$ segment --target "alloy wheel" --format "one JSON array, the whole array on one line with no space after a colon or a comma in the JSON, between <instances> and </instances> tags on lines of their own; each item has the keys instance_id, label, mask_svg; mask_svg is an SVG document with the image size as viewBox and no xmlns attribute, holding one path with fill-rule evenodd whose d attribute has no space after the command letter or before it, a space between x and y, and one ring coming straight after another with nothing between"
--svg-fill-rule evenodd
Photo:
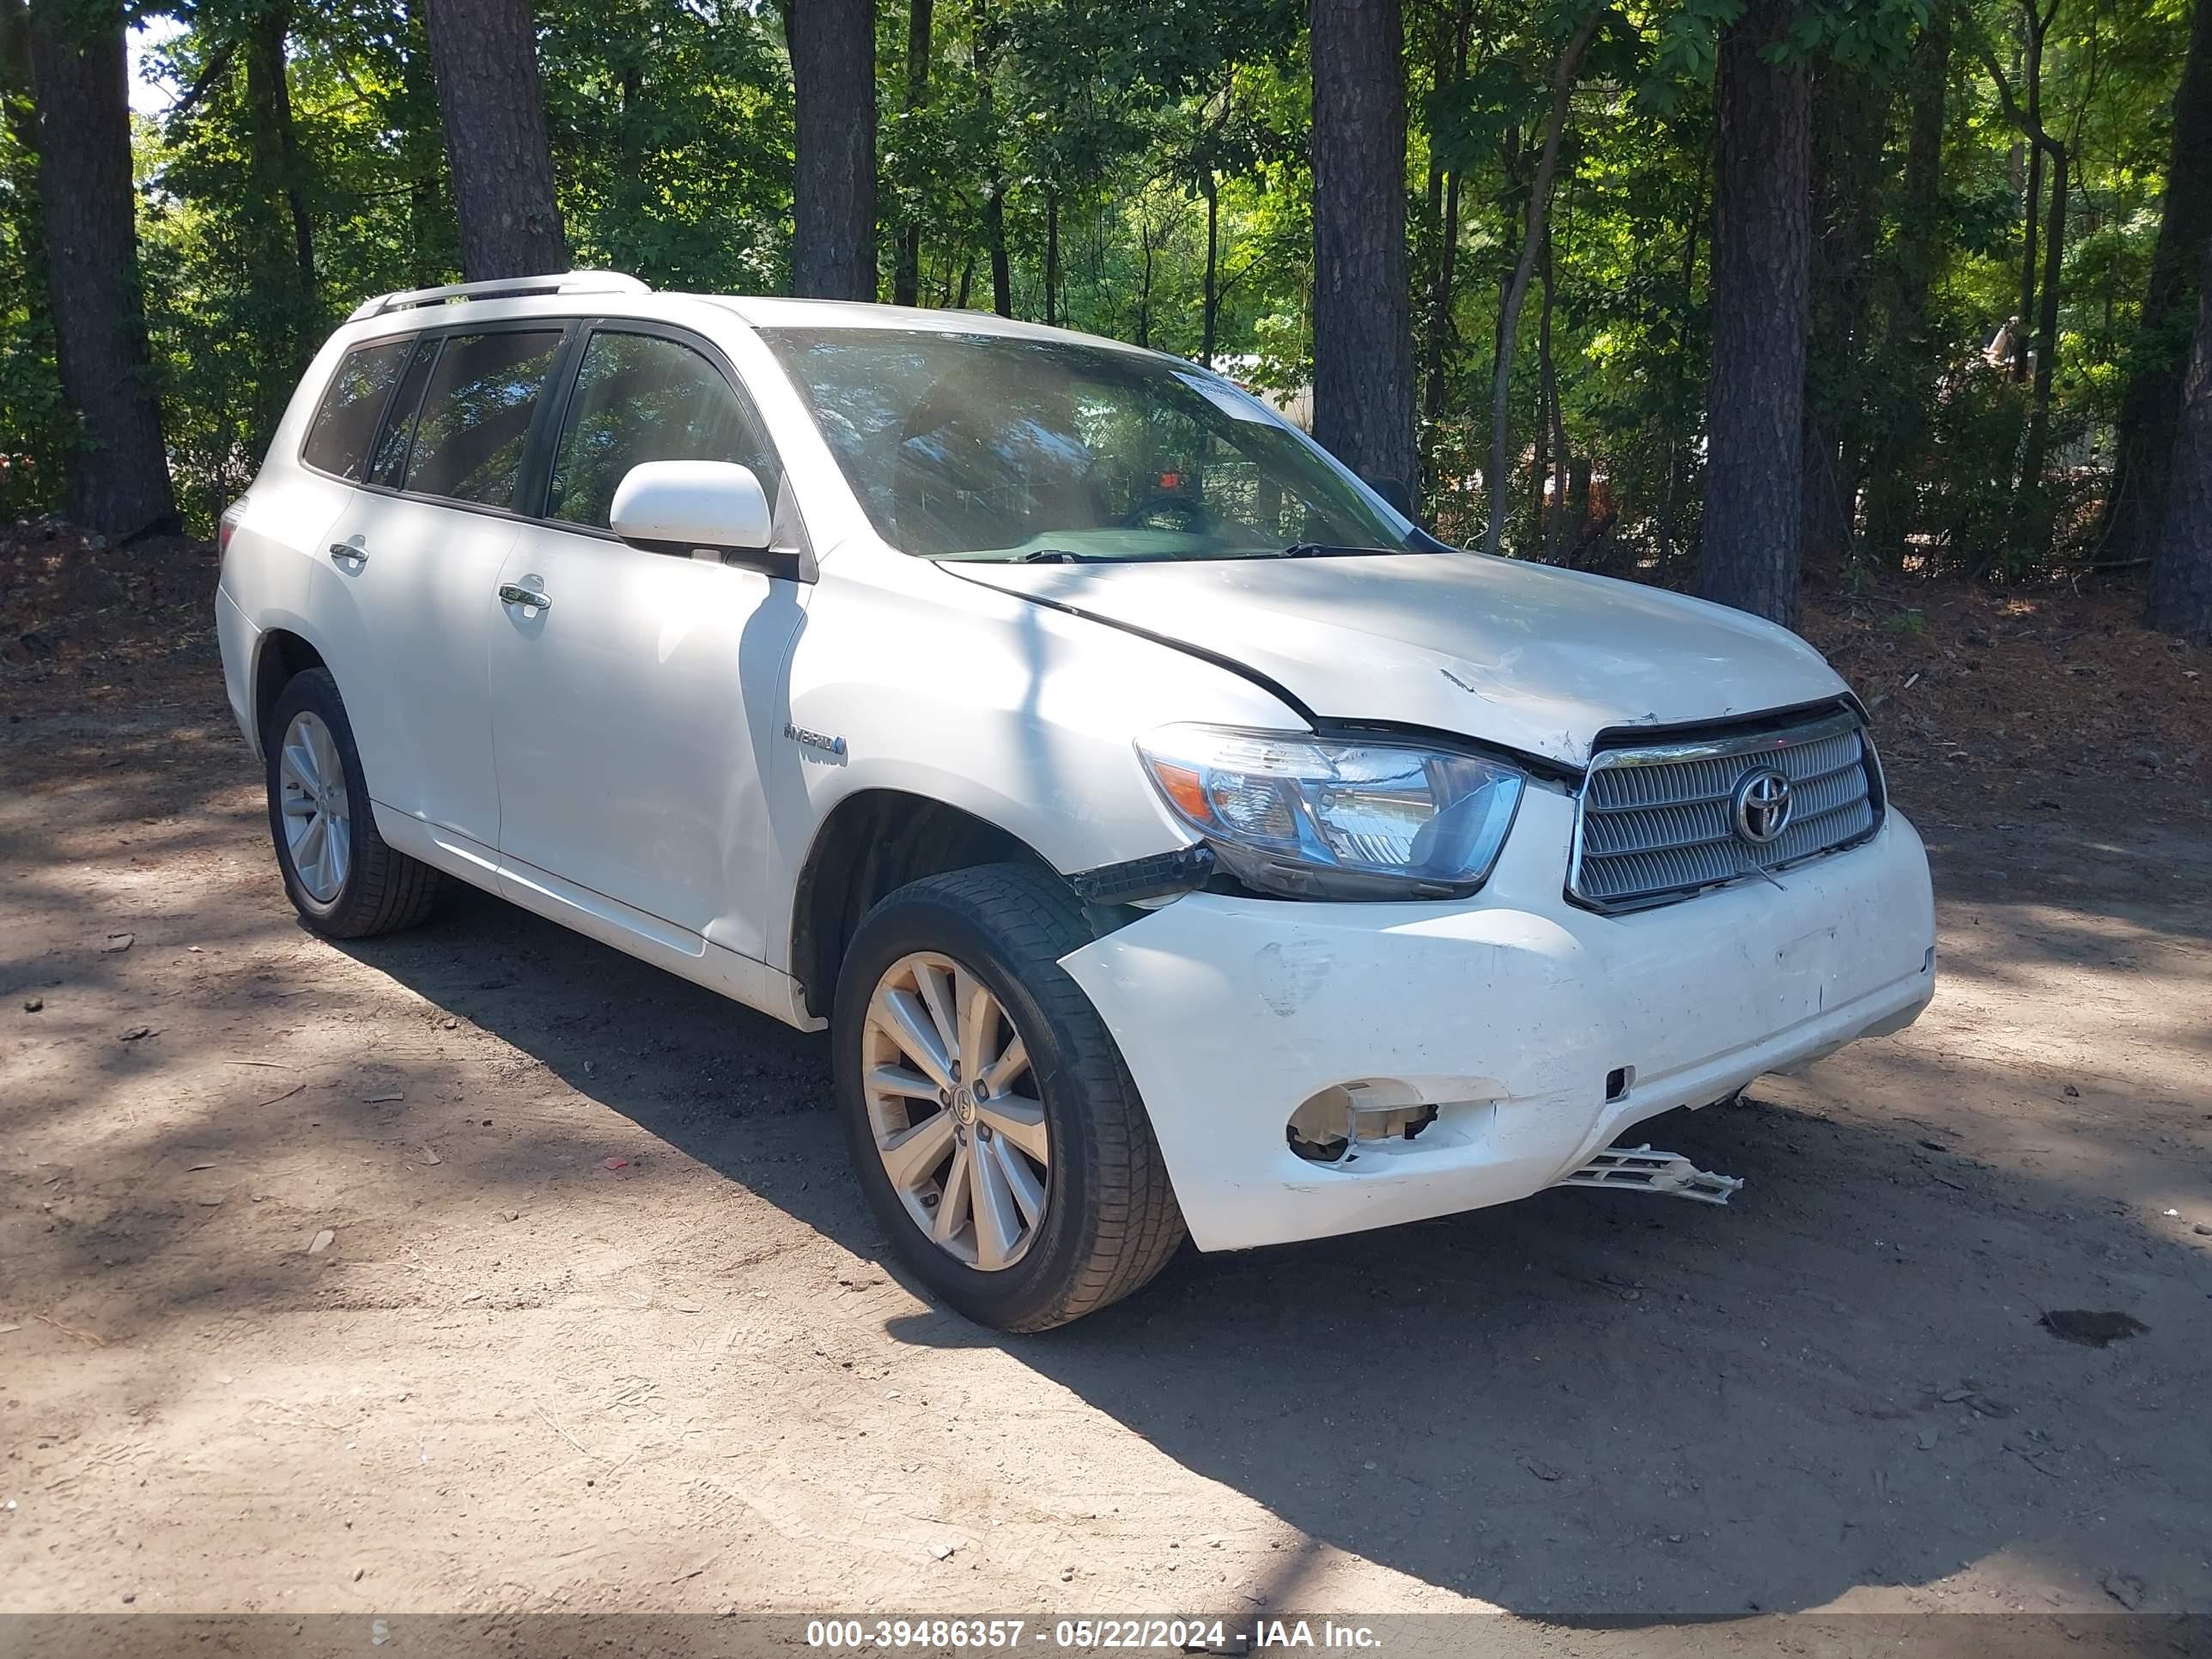
<instances>
[{"instance_id":1,"label":"alloy wheel","mask_svg":"<svg viewBox=\"0 0 2212 1659\"><path fill-rule=\"evenodd\" d=\"M1050 1167L1049 1133L1023 1036L1001 1003L974 972L940 952L917 952L898 959L881 976L871 999L862 1042L862 1084L871 1132L893 1190L913 1221L938 1247L970 1267L994 1273L1016 1265L1033 1243L1046 1212Z\"/></svg>"},{"instance_id":2,"label":"alloy wheel","mask_svg":"<svg viewBox=\"0 0 2212 1659\"><path fill-rule=\"evenodd\" d=\"M352 850L348 791L337 745L326 721L309 709L295 714L284 734L279 754L280 809L287 849L299 884L318 905L335 902L349 875Z\"/></svg>"}]
</instances>

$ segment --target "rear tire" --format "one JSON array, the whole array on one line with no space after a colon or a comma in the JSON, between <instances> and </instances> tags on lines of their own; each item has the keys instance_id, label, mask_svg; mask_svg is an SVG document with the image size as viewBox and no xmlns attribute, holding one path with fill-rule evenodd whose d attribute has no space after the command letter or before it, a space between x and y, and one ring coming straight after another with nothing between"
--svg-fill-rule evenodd
<instances>
[{"instance_id":1,"label":"rear tire","mask_svg":"<svg viewBox=\"0 0 2212 1659\"><path fill-rule=\"evenodd\" d=\"M295 676L280 691L263 734L268 807L273 844L288 896L307 927L327 939L366 938L417 925L429 915L439 895L441 872L390 848L378 833L350 725L334 680L326 670L316 667Z\"/></svg>"},{"instance_id":2,"label":"rear tire","mask_svg":"<svg viewBox=\"0 0 2212 1659\"><path fill-rule=\"evenodd\" d=\"M833 1034L836 1095L861 1188L901 1261L942 1301L978 1324L1008 1332L1038 1332L1076 1320L1139 1289L1168 1262L1185 1237L1184 1224L1141 1098L1103 1020L1058 960L1094 938L1074 897L1055 877L1026 866L1003 863L926 878L892 892L864 917L844 956L836 998ZM971 1052L1000 1060L952 1072L953 1090L923 1090L914 1030L895 1034L897 1008L921 1018L922 1044L944 1024L927 1005L933 995L957 1030L939 1057ZM945 1150L896 1181L890 1164L902 1136L928 1132L934 1122ZM995 1181L1002 1214L1021 1234L1012 1250L995 1224L987 1239L981 1203ZM924 1224L966 1202L970 1221L939 1243ZM967 1041L968 1008L995 1034ZM1026 1061L1009 1070L1004 1058L1018 1046Z\"/></svg>"}]
</instances>

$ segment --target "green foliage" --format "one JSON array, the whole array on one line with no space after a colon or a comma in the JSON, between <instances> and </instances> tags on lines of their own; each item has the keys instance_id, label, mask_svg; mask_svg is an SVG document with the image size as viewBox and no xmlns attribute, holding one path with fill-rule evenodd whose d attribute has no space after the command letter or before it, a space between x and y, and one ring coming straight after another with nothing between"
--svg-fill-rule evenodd
<instances>
[{"instance_id":1,"label":"green foliage","mask_svg":"<svg viewBox=\"0 0 2212 1659\"><path fill-rule=\"evenodd\" d=\"M541 5L541 62L550 133L570 240L580 262L631 271L659 287L708 291L773 292L787 280L792 120L789 84L778 26L757 7L726 0L679 6L658 0L564 0Z\"/></svg>"},{"instance_id":2,"label":"green foliage","mask_svg":"<svg viewBox=\"0 0 2212 1659\"><path fill-rule=\"evenodd\" d=\"M2021 487L2035 387L1982 355L2020 303L2027 210L2020 143L1980 50L2014 76L2019 0L1796 0L1778 55L1872 89L1863 193L1831 210L1865 215L1864 246L1814 305L1811 397L1861 484L1874 456L1893 457L1905 521L1857 555L1896 567L2027 577L2081 552L2121 390L2132 367L2181 350L2186 331L2140 326L2190 0L2063 0L2045 53L2043 112L2074 157L2045 480ZM1473 538L1480 522L1499 295L1520 252L1535 155L1562 45L1595 20L1575 85L1552 221L1548 356L1540 288L1524 308L1512 382L1511 547L1665 580L1686 572L1696 546L1706 400L1714 74L1721 38L1752 0L1407 0L1409 254L1422 398L1429 512L1443 534ZM879 264L885 297L906 227L919 226L921 303L989 307L994 191L1018 313L1215 360L1247 383L1295 399L1311 373L1310 78L1303 0L935 0L927 98L907 106L907 0L879 0ZM178 26L156 63L190 106L140 120L137 136L149 316L179 497L203 526L252 474L307 352L362 295L456 276L456 227L419 0L154 0L142 12ZM562 204L579 261L630 270L666 288L772 293L787 283L793 118L781 15L770 0L539 0L540 68ZM58 500L65 430L44 319L33 170L8 124L0 144L0 513L33 511ZM1936 210L1914 214L1904 192L1912 52L1931 26L1953 34ZM253 90L247 48L276 19L284 27L289 147ZM1549 501L1556 430L1589 501ZM1904 271L1925 262L1925 308L1903 313Z\"/></svg>"},{"instance_id":3,"label":"green foliage","mask_svg":"<svg viewBox=\"0 0 2212 1659\"><path fill-rule=\"evenodd\" d=\"M46 274L39 252L39 220L33 165L9 130L0 125L0 519L13 520L43 509L59 499L70 422L63 404L53 365L52 333L46 317Z\"/></svg>"}]
</instances>

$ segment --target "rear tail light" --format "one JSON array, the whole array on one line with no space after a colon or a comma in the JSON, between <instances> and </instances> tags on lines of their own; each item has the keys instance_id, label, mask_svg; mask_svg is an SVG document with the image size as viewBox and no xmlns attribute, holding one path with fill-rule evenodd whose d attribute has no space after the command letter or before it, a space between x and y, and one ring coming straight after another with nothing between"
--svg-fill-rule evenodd
<instances>
[{"instance_id":1,"label":"rear tail light","mask_svg":"<svg viewBox=\"0 0 2212 1659\"><path fill-rule=\"evenodd\" d=\"M217 538L219 556L226 556L239 521L243 515L246 502L244 497L228 507L219 520Z\"/></svg>"}]
</instances>

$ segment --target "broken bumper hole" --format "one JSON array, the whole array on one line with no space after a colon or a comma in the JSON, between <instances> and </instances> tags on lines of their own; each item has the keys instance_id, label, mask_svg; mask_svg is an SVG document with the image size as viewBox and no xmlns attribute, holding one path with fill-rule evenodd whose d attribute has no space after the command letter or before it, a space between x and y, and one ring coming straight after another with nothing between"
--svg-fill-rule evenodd
<instances>
[{"instance_id":1,"label":"broken bumper hole","mask_svg":"<svg viewBox=\"0 0 2212 1659\"><path fill-rule=\"evenodd\" d=\"M1304 1160L1336 1165L1351 1162L1361 1144L1397 1139L1412 1140L1437 1119L1437 1105L1419 1100L1407 1085L1373 1079L1325 1088L1302 1103L1287 1121L1285 1132L1290 1150Z\"/></svg>"}]
</instances>

